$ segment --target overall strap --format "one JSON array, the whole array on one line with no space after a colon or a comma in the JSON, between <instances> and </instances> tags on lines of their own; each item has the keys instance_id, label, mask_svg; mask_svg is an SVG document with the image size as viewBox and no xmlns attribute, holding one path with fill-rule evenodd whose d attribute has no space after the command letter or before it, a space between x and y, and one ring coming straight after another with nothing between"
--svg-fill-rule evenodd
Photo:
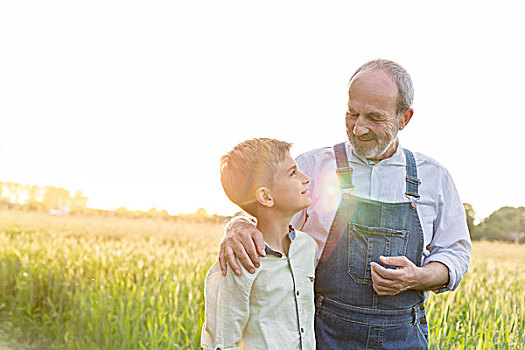
<instances>
[{"instance_id":1,"label":"overall strap","mask_svg":"<svg viewBox=\"0 0 525 350\"><path fill-rule=\"evenodd\" d=\"M334 150L337 166L336 172L338 176L340 187L343 193L342 198L337 210L326 240L322 254L320 259L322 262L326 261L339 242L339 240L346 228L355 209L356 201L351 199L350 192L354 189L354 185L352 183L352 169L349 165L347 154L346 155L345 143L341 143L334 146Z\"/></svg>"},{"instance_id":2,"label":"overall strap","mask_svg":"<svg viewBox=\"0 0 525 350\"><path fill-rule=\"evenodd\" d=\"M420 197L418 190L419 185L421 185L421 182L417 175L417 168L414 156L412 152L407 149L403 149L406 159L406 191L405 195L409 200L411 209L416 209L416 204Z\"/></svg>"},{"instance_id":3,"label":"overall strap","mask_svg":"<svg viewBox=\"0 0 525 350\"><path fill-rule=\"evenodd\" d=\"M345 143L341 143L334 146L334 150L337 167L336 172L338 176L339 180L340 187L345 194L354 189L354 185L352 183L352 175L353 169L349 165L349 163L345 148Z\"/></svg>"}]
</instances>

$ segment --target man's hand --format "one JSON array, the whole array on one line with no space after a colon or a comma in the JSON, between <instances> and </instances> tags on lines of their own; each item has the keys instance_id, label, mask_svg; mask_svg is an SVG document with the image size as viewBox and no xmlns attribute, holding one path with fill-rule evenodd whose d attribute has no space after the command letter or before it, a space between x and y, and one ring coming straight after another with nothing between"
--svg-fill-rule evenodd
<instances>
[{"instance_id":1,"label":"man's hand","mask_svg":"<svg viewBox=\"0 0 525 350\"><path fill-rule=\"evenodd\" d=\"M423 291L437 289L448 283L449 277L448 267L440 262L432 262L422 267L417 267L414 263L404 256L386 257L380 256L378 260L385 265L397 267L394 269L389 269L371 261L371 270L373 287L378 295L395 295L407 290L414 289Z\"/></svg>"},{"instance_id":2,"label":"man's hand","mask_svg":"<svg viewBox=\"0 0 525 350\"><path fill-rule=\"evenodd\" d=\"M388 269L374 262L371 262L371 270L373 286L374 289L378 295L394 295L413 288L417 280L417 266L404 256L388 257L379 256L379 261L385 265L395 266L395 269Z\"/></svg>"},{"instance_id":3,"label":"man's hand","mask_svg":"<svg viewBox=\"0 0 525 350\"><path fill-rule=\"evenodd\" d=\"M222 273L226 275L228 263L236 275L241 275L241 270L236 260L237 257L241 263L250 273L254 273L256 268L260 266L258 255L265 257L265 243L261 232L257 230L254 224L245 218L240 217L235 219L225 228L225 236L220 246L219 261Z\"/></svg>"}]
</instances>

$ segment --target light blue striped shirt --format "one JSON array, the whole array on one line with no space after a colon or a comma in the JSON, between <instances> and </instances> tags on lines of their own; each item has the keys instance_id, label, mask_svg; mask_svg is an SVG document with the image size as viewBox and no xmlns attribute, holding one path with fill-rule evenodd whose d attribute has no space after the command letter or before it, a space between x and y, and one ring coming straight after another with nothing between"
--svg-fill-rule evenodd
<instances>
[{"instance_id":1,"label":"light blue striped shirt","mask_svg":"<svg viewBox=\"0 0 525 350\"><path fill-rule=\"evenodd\" d=\"M422 258L423 266L435 260L448 266L450 280L448 285L437 292L456 289L468 268L472 249L463 206L451 177L447 170L436 161L422 154L414 152L420 184L419 191L421 197L417 204L417 208L424 235L424 248ZM291 223L296 228L311 235L317 242L319 246L318 256L321 256L334 216L342 196L337 177L335 155L332 147L325 147L302 154L296 160L299 168L310 177L309 190L312 200L311 206L295 215ZM350 165L353 169L352 181L356 187L352 194L359 197L384 202L396 203L409 201L405 196L406 186L406 159L400 145L392 157L376 163L358 158L351 150L350 143L346 142Z\"/></svg>"}]
</instances>

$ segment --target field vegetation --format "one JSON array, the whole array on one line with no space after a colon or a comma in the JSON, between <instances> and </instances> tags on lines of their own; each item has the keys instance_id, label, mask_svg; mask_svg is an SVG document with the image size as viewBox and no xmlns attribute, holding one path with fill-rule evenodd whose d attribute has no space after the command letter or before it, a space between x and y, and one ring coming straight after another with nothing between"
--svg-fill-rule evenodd
<instances>
[{"instance_id":1,"label":"field vegetation","mask_svg":"<svg viewBox=\"0 0 525 350\"><path fill-rule=\"evenodd\" d=\"M216 258L223 228L222 224L198 223L141 218L82 216L51 216L46 213L2 210L0 215L0 334L5 340L7 335L16 334L19 340L34 348L53 349L198 349L201 325L204 320L203 282L207 270ZM427 304L431 349L523 349L525 345L525 275L522 268L525 262L525 246L506 243L475 242L470 271L456 292L433 295ZM15 349L15 345L6 340L0 347Z\"/></svg>"}]
</instances>

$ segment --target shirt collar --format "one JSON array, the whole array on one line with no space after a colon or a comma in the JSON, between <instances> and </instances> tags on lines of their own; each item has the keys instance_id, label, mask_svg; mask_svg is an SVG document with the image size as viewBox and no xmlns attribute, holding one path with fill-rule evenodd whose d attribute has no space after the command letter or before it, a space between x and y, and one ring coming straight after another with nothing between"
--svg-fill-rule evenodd
<instances>
[{"instance_id":1,"label":"shirt collar","mask_svg":"<svg viewBox=\"0 0 525 350\"><path fill-rule=\"evenodd\" d=\"M384 165L405 165L404 153L402 150L401 144L399 142L396 152L390 157L382 160L377 163L367 159L363 159L357 156L353 151L349 141L346 141L346 150L349 157L349 163L355 163L369 166L373 166L377 164Z\"/></svg>"},{"instance_id":2,"label":"shirt collar","mask_svg":"<svg viewBox=\"0 0 525 350\"><path fill-rule=\"evenodd\" d=\"M292 225L289 225L289 231L288 235L291 241L293 241L295 239L296 235L296 233Z\"/></svg>"},{"instance_id":3,"label":"shirt collar","mask_svg":"<svg viewBox=\"0 0 525 350\"><path fill-rule=\"evenodd\" d=\"M267 256L269 255L277 257L277 258L281 258L283 255L281 252L275 251L266 244L265 245L265 251ZM296 233L292 225L289 225L289 230L288 237L292 243L296 236Z\"/></svg>"}]
</instances>

